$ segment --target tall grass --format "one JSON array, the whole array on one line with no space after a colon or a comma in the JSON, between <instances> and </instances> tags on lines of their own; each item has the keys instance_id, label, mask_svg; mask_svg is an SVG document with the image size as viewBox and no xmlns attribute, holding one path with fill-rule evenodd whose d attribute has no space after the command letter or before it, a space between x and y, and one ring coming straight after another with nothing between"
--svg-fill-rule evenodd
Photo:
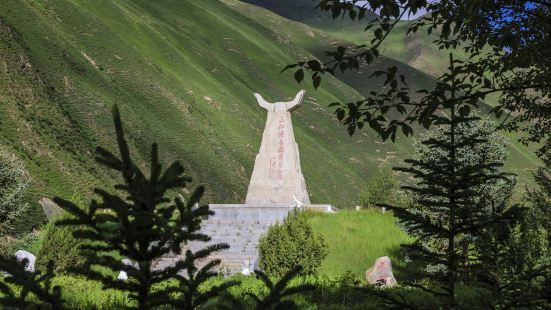
<instances>
[{"instance_id":1,"label":"tall grass","mask_svg":"<svg viewBox=\"0 0 551 310\"><path fill-rule=\"evenodd\" d=\"M400 248L400 244L412 242L413 240L395 224L396 220L390 212L384 213L375 209L367 209L362 211L344 210L335 214L313 213L310 217L310 221L314 229L323 235L328 246L329 254L322 264L319 274L336 277L350 271L359 278L364 279L365 271L372 266L376 258L383 256L390 256L395 271L395 275L399 279L404 262L404 256Z\"/></svg>"}]
</instances>

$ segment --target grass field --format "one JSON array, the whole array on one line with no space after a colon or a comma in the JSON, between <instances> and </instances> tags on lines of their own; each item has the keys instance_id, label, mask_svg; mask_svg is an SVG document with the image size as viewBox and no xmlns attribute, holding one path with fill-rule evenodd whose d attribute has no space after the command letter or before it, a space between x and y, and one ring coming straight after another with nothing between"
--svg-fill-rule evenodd
<instances>
[{"instance_id":1,"label":"grass field","mask_svg":"<svg viewBox=\"0 0 551 310\"><path fill-rule=\"evenodd\" d=\"M343 210L335 214L315 214L309 219L314 230L322 234L327 243L329 251L327 258L323 261L320 273L331 277L337 277L350 270L358 278L365 279L365 271L372 266L377 258L383 256L390 256L398 281L401 275L400 271L404 264L402 252L399 245L414 241L397 226L395 217L390 213L383 214L380 210L371 209L358 211L350 210Z\"/></svg>"}]
</instances>

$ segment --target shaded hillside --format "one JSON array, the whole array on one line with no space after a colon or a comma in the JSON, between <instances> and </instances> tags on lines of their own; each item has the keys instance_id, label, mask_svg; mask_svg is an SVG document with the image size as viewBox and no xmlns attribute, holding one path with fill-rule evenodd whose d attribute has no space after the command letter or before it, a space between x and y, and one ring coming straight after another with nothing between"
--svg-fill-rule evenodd
<instances>
[{"instance_id":1,"label":"shaded hillside","mask_svg":"<svg viewBox=\"0 0 551 310\"><path fill-rule=\"evenodd\" d=\"M376 17L375 13L368 14L365 18L358 22L351 21L348 17L332 19L331 14L316 9L317 1L309 0L243 0L241 1L263 7L284 17L319 29L339 39L358 45L367 44L374 38L370 31L364 31L366 25ZM412 21L403 21L399 22L380 48L381 53L386 56L405 63L421 71L434 77L440 76L446 68L448 57L447 52L439 50L430 44L436 39L437 31L430 36L421 30L414 34L405 35Z\"/></svg>"}]
</instances>

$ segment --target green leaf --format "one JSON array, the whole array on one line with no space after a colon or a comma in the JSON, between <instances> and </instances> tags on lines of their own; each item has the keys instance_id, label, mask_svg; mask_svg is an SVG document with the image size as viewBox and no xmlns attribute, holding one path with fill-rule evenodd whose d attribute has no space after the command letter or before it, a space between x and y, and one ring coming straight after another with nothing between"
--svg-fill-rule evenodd
<instances>
[{"instance_id":1,"label":"green leaf","mask_svg":"<svg viewBox=\"0 0 551 310\"><path fill-rule=\"evenodd\" d=\"M317 75L315 75L312 77L313 83L313 85L315 89L317 89L321 83L321 76Z\"/></svg>"},{"instance_id":2,"label":"green leaf","mask_svg":"<svg viewBox=\"0 0 551 310\"><path fill-rule=\"evenodd\" d=\"M300 69L296 71L294 76L295 80L299 83L301 83L304 78L304 73L303 69Z\"/></svg>"},{"instance_id":3,"label":"green leaf","mask_svg":"<svg viewBox=\"0 0 551 310\"><path fill-rule=\"evenodd\" d=\"M315 60L311 60L307 62L309 68L314 71L321 71L321 65L319 61Z\"/></svg>"},{"instance_id":4,"label":"green leaf","mask_svg":"<svg viewBox=\"0 0 551 310\"><path fill-rule=\"evenodd\" d=\"M469 116L470 112L470 106L466 105L464 105L458 109L460 110L458 111L460 116L465 117Z\"/></svg>"}]
</instances>

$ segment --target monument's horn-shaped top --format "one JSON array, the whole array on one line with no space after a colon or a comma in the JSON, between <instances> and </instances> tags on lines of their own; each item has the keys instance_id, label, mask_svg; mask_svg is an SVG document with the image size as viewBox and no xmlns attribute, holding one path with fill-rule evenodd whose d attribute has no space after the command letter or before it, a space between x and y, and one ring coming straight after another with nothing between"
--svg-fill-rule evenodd
<instances>
[{"instance_id":1,"label":"monument's horn-shaped top","mask_svg":"<svg viewBox=\"0 0 551 310\"><path fill-rule=\"evenodd\" d=\"M246 204L294 204L297 200L303 204L311 204L309 199L301 169L299 151L295 140L291 118L291 112L300 106L303 102L305 91L301 90L296 96L294 100L287 102L268 103L261 95L255 94L258 104L267 111L267 119L259 152L255 159L255 163L246 198Z\"/></svg>"}]
</instances>

